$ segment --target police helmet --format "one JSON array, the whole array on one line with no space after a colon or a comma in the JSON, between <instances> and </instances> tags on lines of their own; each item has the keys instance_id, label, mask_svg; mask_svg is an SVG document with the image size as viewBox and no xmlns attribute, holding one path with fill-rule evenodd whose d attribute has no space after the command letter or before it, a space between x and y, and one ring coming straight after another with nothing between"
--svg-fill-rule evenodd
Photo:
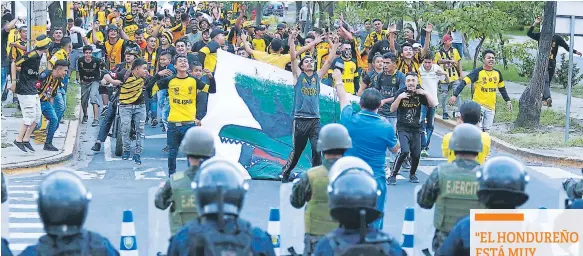
<instances>
[{"instance_id":1,"label":"police helmet","mask_svg":"<svg viewBox=\"0 0 583 256\"><path fill-rule=\"evenodd\" d=\"M474 125L464 123L456 126L454 130L449 144L449 148L455 152L473 152L477 153L481 152L483 147L482 142L482 134L479 128Z\"/></svg>"},{"instance_id":2,"label":"police helmet","mask_svg":"<svg viewBox=\"0 0 583 256\"><path fill-rule=\"evenodd\" d=\"M343 125L335 123L331 123L323 126L319 133L319 136L317 146L317 151L322 152L334 149L345 149L352 148L352 141L347 129Z\"/></svg>"},{"instance_id":3,"label":"police helmet","mask_svg":"<svg viewBox=\"0 0 583 256\"><path fill-rule=\"evenodd\" d=\"M88 212L88 205L91 198L91 193L89 193L79 177L72 172L67 170L57 170L52 172L40 183L38 191L38 207L41 219L44 225L44 228L47 234L63 236L80 233Z\"/></svg>"},{"instance_id":4,"label":"police helmet","mask_svg":"<svg viewBox=\"0 0 583 256\"><path fill-rule=\"evenodd\" d=\"M203 164L192 185L193 190L198 203L197 207L201 215L217 214L220 215L225 214L237 216L239 215L248 186L240 172L240 167L236 164L230 161L223 159L211 159Z\"/></svg>"},{"instance_id":5,"label":"police helmet","mask_svg":"<svg viewBox=\"0 0 583 256\"><path fill-rule=\"evenodd\" d=\"M355 228L359 226L362 219L367 224L372 222L382 216L382 213L376 209L377 200L381 193L379 189L376 181L370 172L360 170L350 167L341 173L328 187L330 213L333 218L349 228ZM363 210L364 216L360 215Z\"/></svg>"},{"instance_id":6,"label":"police helmet","mask_svg":"<svg viewBox=\"0 0 583 256\"><path fill-rule=\"evenodd\" d=\"M365 162L361 159L357 157L350 156L346 156L339 159L334 163L330 169L328 176L329 176L329 182L331 183L341 174L346 171L361 171L368 172L371 176L373 173L372 168Z\"/></svg>"},{"instance_id":7,"label":"police helmet","mask_svg":"<svg viewBox=\"0 0 583 256\"><path fill-rule=\"evenodd\" d=\"M526 166L514 158L507 156L496 156L486 161L485 165L477 167L477 176L479 185L477 193L479 200L489 208L512 208L517 207L525 203L529 197L525 192L526 185L530 179L526 171Z\"/></svg>"},{"instance_id":8,"label":"police helmet","mask_svg":"<svg viewBox=\"0 0 583 256\"><path fill-rule=\"evenodd\" d=\"M179 151L189 156L195 156L205 158L209 158L215 155L215 151L214 142L214 138L213 134L209 130L202 127L195 126L191 128L186 132L179 148Z\"/></svg>"}]
</instances>

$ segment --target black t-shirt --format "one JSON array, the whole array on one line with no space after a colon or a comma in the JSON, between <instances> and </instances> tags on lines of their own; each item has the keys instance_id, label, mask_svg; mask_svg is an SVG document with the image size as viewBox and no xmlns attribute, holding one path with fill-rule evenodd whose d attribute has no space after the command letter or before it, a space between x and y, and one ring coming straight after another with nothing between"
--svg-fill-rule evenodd
<instances>
[{"instance_id":1,"label":"black t-shirt","mask_svg":"<svg viewBox=\"0 0 583 256\"><path fill-rule=\"evenodd\" d=\"M373 86L369 86L376 89L380 92L384 99L398 96L397 92L404 83L404 76L400 71L396 71L393 75L382 72L378 74L373 78L371 78L375 80L370 82ZM379 110L379 114L386 117L394 117L398 114L390 111L390 105L392 105L388 103L383 105L381 109ZM364 82L366 83L366 79Z\"/></svg>"},{"instance_id":2,"label":"black t-shirt","mask_svg":"<svg viewBox=\"0 0 583 256\"><path fill-rule=\"evenodd\" d=\"M38 93L37 89L34 85L38 82L40 73L39 71L41 56L35 50L20 57L16 61L16 65L22 68L20 72L16 87L16 94L25 95L34 95Z\"/></svg>"},{"instance_id":3,"label":"black t-shirt","mask_svg":"<svg viewBox=\"0 0 583 256\"><path fill-rule=\"evenodd\" d=\"M62 48L63 44L61 43L52 42L48 49L49 57L54 55L58 50Z\"/></svg>"},{"instance_id":4,"label":"black t-shirt","mask_svg":"<svg viewBox=\"0 0 583 256\"><path fill-rule=\"evenodd\" d=\"M84 57L80 57L77 61L77 66L79 70L79 75L82 82L91 83L89 82L99 81L100 79L100 70L101 70L105 67L105 63L101 60L97 58L93 57L89 63L86 62Z\"/></svg>"},{"instance_id":5,"label":"black t-shirt","mask_svg":"<svg viewBox=\"0 0 583 256\"><path fill-rule=\"evenodd\" d=\"M397 131L420 132L421 126L420 122L421 112L421 105L428 106L428 102L425 96L414 93L410 93L408 99L402 99L399 105L397 112ZM396 92L397 96L406 91L406 88L402 88ZM422 89L419 86L418 89Z\"/></svg>"},{"instance_id":6,"label":"black t-shirt","mask_svg":"<svg viewBox=\"0 0 583 256\"><path fill-rule=\"evenodd\" d=\"M208 44L203 41L204 40L200 40L198 41L194 44L193 45L191 51L194 52L199 52L203 47L207 45Z\"/></svg>"},{"instance_id":7,"label":"black t-shirt","mask_svg":"<svg viewBox=\"0 0 583 256\"><path fill-rule=\"evenodd\" d=\"M5 66L9 66L10 64L8 60L7 55L6 49L8 44L7 41L9 36L9 32L5 31L5 29L0 29L2 30L1 33L1 56L2 65Z\"/></svg>"}]
</instances>

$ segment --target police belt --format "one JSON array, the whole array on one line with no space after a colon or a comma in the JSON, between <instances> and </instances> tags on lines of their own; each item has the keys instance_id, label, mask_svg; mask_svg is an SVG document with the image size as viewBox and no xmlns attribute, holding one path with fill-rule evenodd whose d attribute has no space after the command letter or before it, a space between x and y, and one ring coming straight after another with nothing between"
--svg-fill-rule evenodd
<instances>
[{"instance_id":1,"label":"police belt","mask_svg":"<svg viewBox=\"0 0 583 256\"><path fill-rule=\"evenodd\" d=\"M187 122L168 122L172 124L173 124L178 127L184 126L192 124L196 124L195 123L194 121L191 121Z\"/></svg>"}]
</instances>

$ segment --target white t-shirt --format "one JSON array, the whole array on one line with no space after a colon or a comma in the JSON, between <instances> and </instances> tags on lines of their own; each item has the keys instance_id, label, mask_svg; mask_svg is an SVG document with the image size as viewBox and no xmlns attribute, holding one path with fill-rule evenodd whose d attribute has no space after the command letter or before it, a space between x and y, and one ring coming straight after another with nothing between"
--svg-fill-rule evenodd
<instances>
[{"instance_id":1,"label":"white t-shirt","mask_svg":"<svg viewBox=\"0 0 583 256\"><path fill-rule=\"evenodd\" d=\"M422 83L421 85L423 89L429 92L439 105L437 93L438 91L439 81L445 79L445 75L438 75L437 72L439 71L443 71L441 67L437 64L433 64L430 70L427 71L422 64L419 70Z\"/></svg>"}]
</instances>

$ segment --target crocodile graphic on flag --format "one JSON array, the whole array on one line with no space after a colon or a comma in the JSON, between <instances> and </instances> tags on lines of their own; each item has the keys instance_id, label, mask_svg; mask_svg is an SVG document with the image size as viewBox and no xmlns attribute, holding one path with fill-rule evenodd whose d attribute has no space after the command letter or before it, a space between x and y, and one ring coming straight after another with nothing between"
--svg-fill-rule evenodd
<instances>
[{"instance_id":1,"label":"crocodile graphic on flag","mask_svg":"<svg viewBox=\"0 0 583 256\"><path fill-rule=\"evenodd\" d=\"M285 164L292 149L292 134L293 78L292 73L268 64L234 55L224 51L219 51L215 76L217 85L217 93L209 95L208 113L202 121L202 126L211 129L216 135L217 155L240 163L247 171L250 177L254 179L277 179L282 168ZM340 109L335 90L322 84L320 101L321 121L322 125L339 121ZM311 146L308 142L297 165L293 171L299 173L311 168ZM355 106L359 99L355 96L351 96L351 100Z\"/></svg>"}]
</instances>

